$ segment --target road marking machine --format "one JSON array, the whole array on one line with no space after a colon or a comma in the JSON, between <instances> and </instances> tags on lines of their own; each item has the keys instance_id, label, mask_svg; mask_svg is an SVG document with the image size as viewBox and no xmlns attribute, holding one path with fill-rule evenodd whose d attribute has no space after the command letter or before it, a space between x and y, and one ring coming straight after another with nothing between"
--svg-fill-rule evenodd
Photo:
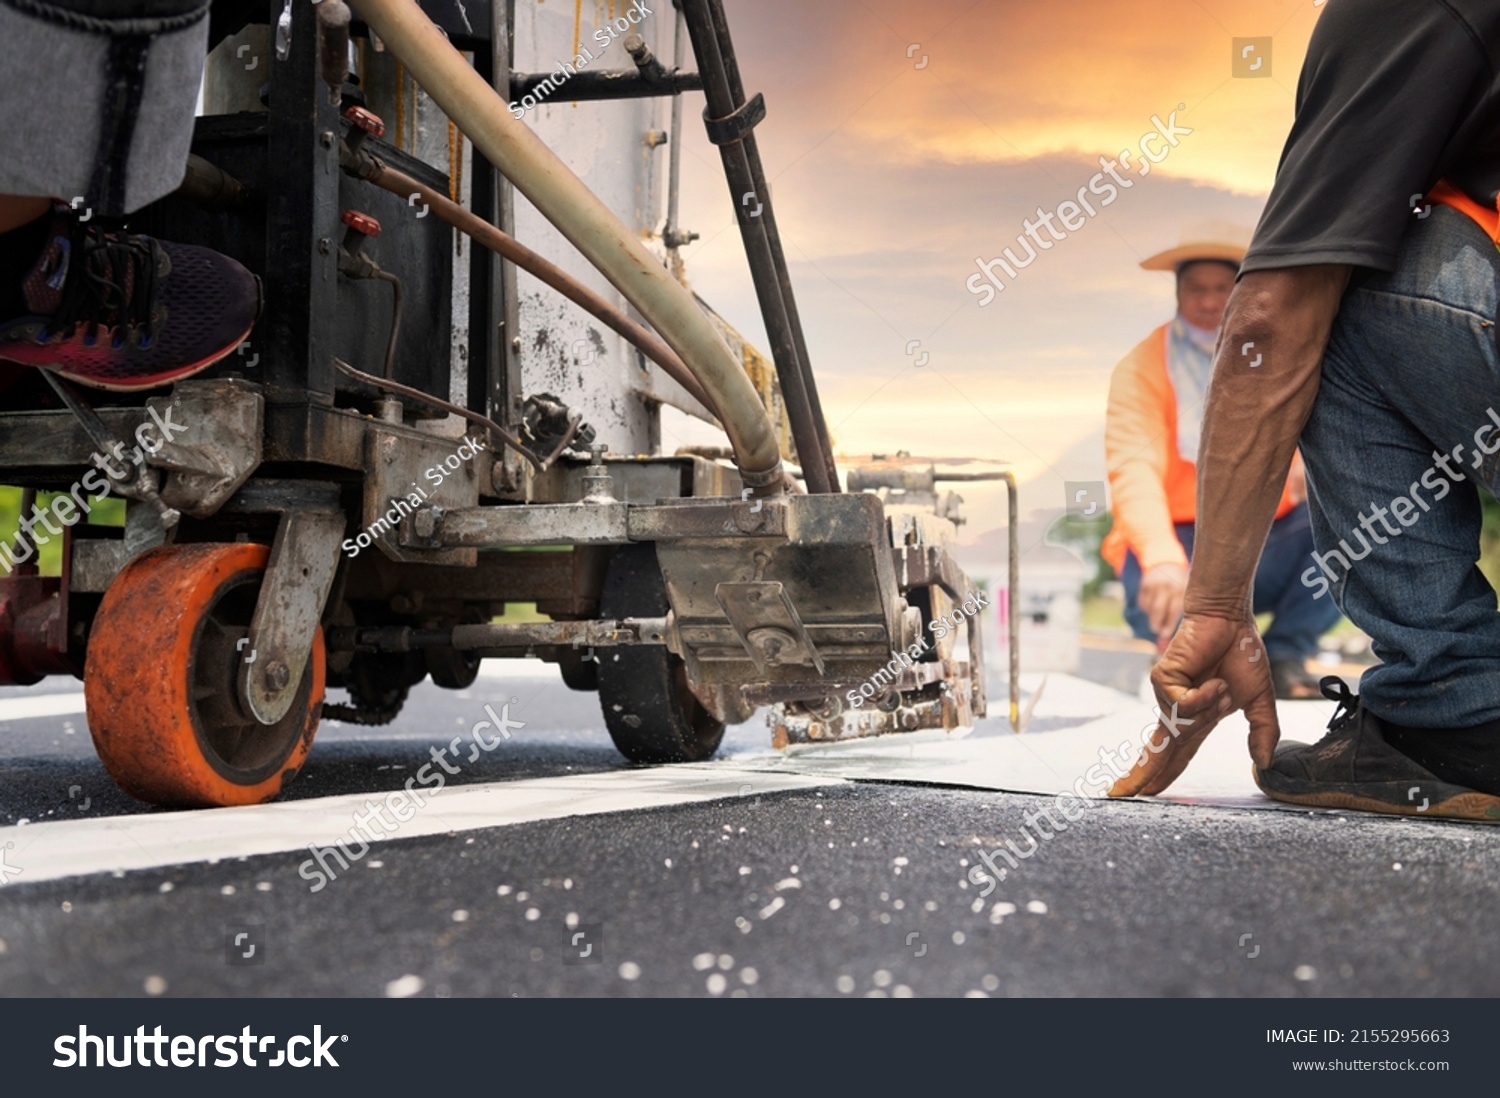
<instances>
[{"instance_id":1,"label":"road marking machine","mask_svg":"<svg viewBox=\"0 0 1500 1098\"><path fill-rule=\"evenodd\" d=\"M755 138L766 101L745 94L721 0L566 6L522 0L235 0L214 3L202 101L183 187L129 219L130 230L210 247L240 260L263 280L264 313L239 350L204 372L141 395L86 390L46 371L0 364L0 483L19 489L23 528L0 554L0 684L81 675L92 739L111 776L134 797L165 805L241 805L274 798L305 763L321 718L375 725L393 720L415 683L467 688L486 657L554 661L570 688L598 692L608 732L627 759L658 764L712 756L727 726L768 705L777 744L972 725L986 710L978 593L952 557L959 502L943 481L1001 478L1010 492L1010 591L1016 590L1016 481L1005 468L883 459L838 472ZM682 95L700 91L707 134L720 153L771 351L769 363L685 287L679 249L695 237L677 224ZM662 445L665 408L723 429L728 447ZM1017 722L1018 635L1010 621L1010 717ZM108 521L103 495L124 500L123 521ZM505 615L516 604L535 604L537 621Z\"/></svg>"}]
</instances>

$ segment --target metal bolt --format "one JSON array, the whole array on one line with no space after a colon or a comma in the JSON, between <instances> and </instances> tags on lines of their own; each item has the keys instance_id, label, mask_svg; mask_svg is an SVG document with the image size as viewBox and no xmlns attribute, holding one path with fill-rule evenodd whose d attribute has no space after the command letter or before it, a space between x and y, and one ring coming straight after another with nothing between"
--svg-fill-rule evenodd
<instances>
[{"instance_id":1,"label":"metal bolt","mask_svg":"<svg viewBox=\"0 0 1500 1098\"><path fill-rule=\"evenodd\" d=\"M842 713L843 705L837 695L832 695L816 701L807 703L807 707L812 714L819 718L830 721L838 718Z\"/></svg>"},{"instance_id":2,"label":"metal bolt","mask_svg":"<svg viewBox=\"0 0 1500 1098\"><path fill-rule=\"evenodd\" d=\"M324 149L332 149L334 142L334 134L330 131L323 131L319 137L319 142Z\"/></svg>"},{"instance_id":3,"label":"metal bolt","mask_svg":"<svg viewBox=\"0 0 1500 1098\"><path fill-rule=\"evenodd\" d=\"M609 473L604 458L608 448L605 443L596 442L591 445L592 460L590 465L585 469L583 477L583 503L604 504L616 502L612 493L613 479Z\"/></svg>"},{"instance_id":4,"label":"metal bolt","mask_svg":"<svg viewBox=\"0 0 1500 1098\"><path fill-rule=\"evenodd\" d=\"M264 675L266 685L271 691L276 692L284 690L290 682L290 670L283 662L273 660L266 664Z\"/></svg>"},{"instance_id":5,"label":"metal bolt","mask_svg":"<svg viewBox=\"0 0 1500 1098\"><path fill-rule=\"evenodd\" d=\"M418 511L414 517L414 529L418 536L428 539L434 535L436 528L436 517L432 509L425 508Z\"/></svg>"},{"instance_id":6,"label":"metal bolt","mask_svg":"<svg viewBox=\"0 0 1500 1098\"><path fill-rule=\"evenodd\" d=\"M333 246L330 238L326 237L321 237L318 242L318 251L325 256L331 254Z\"/></svg>"}]
</instances>

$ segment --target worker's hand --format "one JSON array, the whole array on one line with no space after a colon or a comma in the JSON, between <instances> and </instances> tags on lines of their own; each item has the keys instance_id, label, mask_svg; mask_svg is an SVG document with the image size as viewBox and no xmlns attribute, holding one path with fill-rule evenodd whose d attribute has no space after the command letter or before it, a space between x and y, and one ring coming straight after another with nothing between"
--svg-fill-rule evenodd
<instances>
[{"instance_id":1,"label":"worker's hand","mask_svg":"<svg viewBox=\"0 0 1500 1098\"><path fill-rule=\"evenodd\" d=\"M1150 675L1161 720L1131 771L1112 786L1110 796L1154 795L1163 792L1182 773L1209 733L1224 716L1241 708L1250 722L1250 754L1257 766L1269 767L1279 736L1273 685L1264 647L1253 620L1234 620L1189 613Z\"/></svg>"},{"instance_id":2,"label":"worker's hand","mask_svg":"<svg viewBox=\"0 0 1500 1098\"><path fill-rule=\"evenodd\" d=\"M1144 573L1138 595L1138 604L1147 616L1149 626L1157 635L1159 647L1164 647L1170 639L1182 614L1188 579L1188 569L1185 565L1173 563L1154 566Z\"/></svg>"}]
</instances>

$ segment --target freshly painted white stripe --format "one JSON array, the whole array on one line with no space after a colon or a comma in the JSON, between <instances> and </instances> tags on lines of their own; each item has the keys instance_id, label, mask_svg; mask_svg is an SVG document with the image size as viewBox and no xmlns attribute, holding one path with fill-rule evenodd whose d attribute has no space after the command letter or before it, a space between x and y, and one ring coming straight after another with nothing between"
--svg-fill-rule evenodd
<instances>
[{"instance_id":1,"label":"freshly painted white stripe","mask_svg":"<svg viewBox=\"0 0 1500 1098\"><path fill-rule=\"evenodd\" d=\"M44 717L83 713L85 709L85 695L81 690L67 693L41 694L0 699L0 723Z\"/></svg>"},{"instance_id":2,"label":"freshly painted white stripe","mask_svg":"<svg viewBox=\"0 0 1500 1098\"><path fill-rule=\"evenodd\" d=\"M967 738L937 734L902 734L837 743L800 746L778 753L740 752L722 763L745 771L757 767L772 773L838 777L854 781L919 781L1001 791L1050 795L1079 790L1091 797L1102 797L1112 777L1102 763L1101 749L1110 749L1122 766L1132 764L1143 748L1143 734L1156 732L1153 703L1068 675L1053 674L1031 727L1047 730L1012 734L1003 720L990 716ZM1248 725L1241 714L1233 714L1209 736L1185 773L1160 800L1228 807L1306 811L1268 799L1254 785L1247 745ZM1315 743L1333 713L1333 702L1319 701L1278 702L1277 711L1283 739ZM1029 673L1022 675L1023 688L1039 689L1041 676ZM1003 711L996 692L991 692L991 714Z\"/></svg>"},{"instance_id":3,"label":"freshly painted white stripe","mask_svg":"<svg viewBox=\"0 0 1500 1098\"><path fill-rule=\"evenodd\" d=\"M312 843L324 846L342 837L347 843L355 812L366 813L366 803L380 801L388 790L256 806L66 821L0 828L0 850L12 884L300 850ZM843 784L842 779L683 766L448 787L433 797L421 786L414 787L427 803L392 836L399 839L493 828L550 819L655 808Z\"/></svg>"},{"instance_id":4,"label":"freshly painted white stripe","mask_svg":"<svg viewBox=\"0 0 1500 1098\"><path fill-rule=\"evenodd\" d=\"M1142 729L1154 726L1150 708L1139 699L1067 676L1055 676L1036 715L1050 730L1014 735L990 719L970 738L900 735L785 751L747 751L712 763L451 787L435 797L394 835L399 839L617 811L637 810L861 781L918 781L1048 795L1073 789L1098 761L1100 747L1138 749ZM0 854L13 882L25 883L116 870L130 870L305 849L310 842L325 846L348 834L354 815L386 792L371 792L262 806L51 822L0 829ZM1214 733L1166 800L1255 808L1282 807L1260 795L1250 780L1243 719L1236 716ZM1325 702L1295 702L1277 707L1285 737L1315 741L1333 706ZM8 707L20 701L59 707L64 697L43 695L0 702L0 719L18 719ZM82 694L74 694L76 708L31 710L31 716L82 710ZM528 661L514 668L529 676L555 669ZM507 664L485 664L503 673Z\"/></svg>"}]
</instances>

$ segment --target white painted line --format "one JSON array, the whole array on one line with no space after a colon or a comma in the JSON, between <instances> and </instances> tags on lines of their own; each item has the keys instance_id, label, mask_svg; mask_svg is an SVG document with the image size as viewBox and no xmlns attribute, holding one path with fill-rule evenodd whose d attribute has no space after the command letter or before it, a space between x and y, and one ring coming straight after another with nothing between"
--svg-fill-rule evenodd
<instances>
[{"instance_id":1,"label":"white painted line","mask_svg":"<svg viewBox=\"0 0 1500 1098\"><path fill-rule=\"evenodd\" d=\"M1156 728L1152 705L1141 699L1068 675L1053 674L1032 726L1050 729L1013 735L1004 723L992 717L981 722L981 734L964 739L951 735L898 734L827 744L811 744L780 752L740 752L724 762L702 764L706 769L721 766L785 775L838 777L854 781L919 781L999 791L1051 795L1074 790L1079 784L1101 762L1100 749L1127 746L1121 765L1132 763L1141 750L1143 733ZM1159 801L1228 807L1303 811L1266 798L1253 783L1247 744L1248 725L1241 714L1234 714L1213 731L1183 775ZM1318 741L1335 707L1330 701L1279 702L1277 707L1283 740ZM1102 797L1106 785L1088 783L1082 789L1092 796ZM1035 690L1040 676L1023 673L1023 683ZM994 713L1004 704L990 701Z\"/></svg>"},{"instance_id":2,"label":"white painted line","mask_svg":"<svg viewBox=\"0 0 1500 1098\"><path fill-rule=\"evenodd\" d=\"M107 872L145 869L307 849L309 843L326 846L341 838L349 844L356 811L370 820L365 804L382 800L389 790L264 805L41 823L0 829L0 849L10 882L23 884ZM398 840L585 815L640 810L844 784L840 779L677 766L449 787L434 795L419 785L414 787L427 803L391 836ZM380 835L379 823L370 822L371 831Z\"/></svg>"},{"instance_id":3,"label":"white painted line","mask_svg":"<svg viewBox=\"0 0 1500 1098\"><path fill-rule=\"evenodd\" d=\"M58 694L44 694L0 699L0 723L27 719L83 713L85 709L85 694L81 691Z\"/></svg>"}]
</instances>

